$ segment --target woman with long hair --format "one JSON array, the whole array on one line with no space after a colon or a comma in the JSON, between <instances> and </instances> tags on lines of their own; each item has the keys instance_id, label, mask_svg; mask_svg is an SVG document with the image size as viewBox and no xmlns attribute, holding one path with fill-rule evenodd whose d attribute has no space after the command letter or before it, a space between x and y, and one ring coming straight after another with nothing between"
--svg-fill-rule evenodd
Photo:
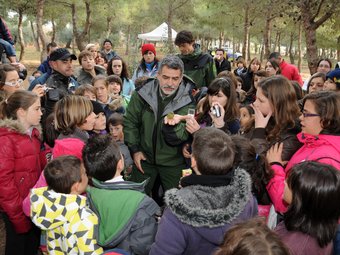
<instances>
[{"instance_id":1,"label":"woman with long hair","mask_svg":"<svg viewBox=\"0 0 340 255\"><path fill-rule=\"evenodd\" d=\"M122 79L123 83L123 87L122 94L127 96L131 95L135 88L134 82L130 79L129 80L129 75L127 65L125 61L120 57L118 56L114 56L109 62L107 68L107 74L108 76L113 75L113 74L118 76Z\"/></svg>"}]
</instances>

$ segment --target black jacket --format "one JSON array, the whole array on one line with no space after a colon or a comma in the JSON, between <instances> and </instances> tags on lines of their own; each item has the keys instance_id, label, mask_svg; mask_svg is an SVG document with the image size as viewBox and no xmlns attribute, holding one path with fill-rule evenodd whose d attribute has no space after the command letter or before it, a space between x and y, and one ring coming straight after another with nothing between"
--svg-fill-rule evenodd
<instances>
[{"instance_id":1,"label":"black jacket","mask_svg":"<svg viewBox=\"0 0 340 255\"><path fill-rule=\"evenodd\" d=\"M226 71L231 71L231 65L229 61L224 58L222 62L221 63L216 60L215 59L216 73L218 74L223 71L228 70Z\"/></svg>"}]
</instances>

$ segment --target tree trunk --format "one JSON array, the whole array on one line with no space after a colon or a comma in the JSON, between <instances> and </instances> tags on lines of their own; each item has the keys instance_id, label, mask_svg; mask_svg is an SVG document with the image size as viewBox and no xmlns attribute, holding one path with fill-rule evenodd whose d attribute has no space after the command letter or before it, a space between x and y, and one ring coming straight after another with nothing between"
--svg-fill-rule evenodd
<instances>
[{"instance_id":1,"label":"tree trunk","mask_svg":"<svg viewBox=\"0 0 340 255\"><path fill-rule=\"evenodd\" d=\"M264 33L264 38L263 36L264 42L264 58L268 58L270 54L270 45L271 29L271 25L272 19L266 18L265 28Z\"/></svg>"},{"instance_id":2,"label":"tree trunk","mask_svg":"<svg viewBox=\"0 0 340 255\"><path fill-rule=\"evenodd\" d=\"M30 22L31 29L32 31L33 39L36 51L40 52L40 49L39 38L36 33L35 31L33 22L30 19L29 23Z\"/></svg>"},{"instance_id":3,"label":"tree trunk","mask_svg":"<svg viewBox=\"0 0 340 255\"><path fill-rule=\"evenodd\" d=\"M261 46L260 56L260 60L262 63L264 56L264 47L265 47L263 42Z\"/></svg>"},{"instance_id":4,"label":"tree trunk","mask_svg":"<svg viewBox=\"0 0 340 255\"><path fill-rule=\"evenodd\" d=\"M69 6L71 6L72 14L73 34L75 38L75 41L79 50L82 51L84 50L85 46L85 41L84 43L85 38L88 34L91 23L91 13L89 0L85 2L86 10L86 20L84 26L83 32L81 33L78 32L78 27L77 18L76 7L75 3L73 3Z\"/></svg>"},{"instance_id":5,"label":"tree trunk","mask_svg":"<svg viewBox=\"0 0 340 255\"><path fill-rule=\"evenodd\" d=\"M167 17L168 33L168 41L167 39L169 53L171 54L174 53L174 50L172 38L172 22L173 16L171 4L169 4L168 14Z\"/></svg>"},{"instance_id":6,"label":"tree trunk","mask_svg":"<svg viewBox=\"0 0 340 255\"><path fill-rule=\"evenodd\" d=\"M299 22L298 29L298 68L300 72L301 68L302 58L303 57L302 54L302 24L303 23Z\"/></svg>"},{"instance_id":7,"label":"tree trunk","mask_svg":"<svg viewBox=\"0 0 340 255\"><path fill-rule=\"evenodd\" d=\"M248 59L246 60L250 61L251 59L250 46L250 39L248 39L248 47L247 45Z\"/></svg>"},{"instance_id":8,"label":"tree trunk","mask_svg":"<svg viewBox=\"0 0 340 255\"><path fill-rule=\"evenodd\" d=\"M219 33L219 48L222 48L224 39L224 33L225 32L221 31Z\"/></svg>"},{"instance_id":9,"label":"tree trunk","mask_svg":"<svg viewBox=\"0 0 340 255\"><path fill-rule=\"evenodd\" d=\"M54 19L53 16L51 21L52 25L52 35L51 42L55 42L56 36L56 28Z\"/></svg>"},{"instance_id":10,"label":"tree trunk","mask_svg":"<svg viewBox=\"0 0 340 255\"><path fill-rule=\"evenodd\" d=\"M19 61L22 61L24 57L25 51L25 45L23 35L22 20L23 22L23 11L24 10L20 9L18 11L19 18L18 16L18 34L20 45L20 54Z\"/></svg>"},{"instance_id":11,"label":"tree trunk","mask_svg":"<svg viewBox=\"0 0 340 255\"><path fill-rule=\"evenodd\" d=\"M249 20L249 4L246 4L245 8L244 25L244 35L243 40L242 55L245 60L248 60L249 56L248 54L249 38L250 23Z\"/></svg>"},{"instance_id":12,"label":"tree trunk","mask_svg":"<svg viewBox=\"0 0 340 255\"><path fill-rule=\"evenodd\" d=\"M128 25L128 28L126 42L126 47L125 54L126 56L129 55L130 40L131 34L131 25Z\"/></svg>"},{"instance_id":13,"label":"tree trunk","mask_svg":"<svg viewBox=\"0 0 340 255\"><path fill-rule=\"evenodd\" d=\"M337 41L337 56L336 57L337 61L340 61L340 36L338 36Z\"/></svg>"},{"instance_id":14,"label":"tree trunk","mask_svg":"<svg viewBox=\"0 0 340 255\"><path fill-rule=\"evenodd\" d=\"M106 38L109 38L112 32L112 20L113 18L114 17L110 16L106 18Z\"/></svg>"},{"instance_id":15,"label":"tree trunk","mask_svg":"<svg viewBox=\"0 0 340 255\"><path fill-rule=\"evenodd\" d=\"M281 31L278 31L277 34L277 42L278 52L281 52Z\"/></svg>"},{"instance_id":16,"label":"tree trunk","mask_svg":"<svg viewBox=\"0 0 340 255\"><path fill-rule=\"evenodd\" d=\"M68 39L68 40L66 44L65 48L71 48L72 40L72 38Z\"/></svg>"},{"instance_id":17,"label":"tree trunk","mask_svg":"<svg viewBox=\"0 0 340 255\"><path fill-rule=\"evenodd\" d=\"M37 15L36 19L37 27L37 32L41 41L43 50L41 52L41 57L40 55L41 61L43 61L44 54L46 54L46 47L47 41L46 36L43 30L42 23L43 25L43 20L44 6L45 0L37 0L37 6L36 11Z\"/></svg>"},{"instance_id":18,"label":"tree trunk","mask_svg":"<svg viewBox=\"0 0 340 255\"><path fill-rule=\"evenodd\" d=\"M290 37L289 48L288 52L289 52L290 63L293 64L294 64L294 59L293 52L292 48L293 49L294 36L294 32L291 32Z\"/></svg>"}]
</instances>

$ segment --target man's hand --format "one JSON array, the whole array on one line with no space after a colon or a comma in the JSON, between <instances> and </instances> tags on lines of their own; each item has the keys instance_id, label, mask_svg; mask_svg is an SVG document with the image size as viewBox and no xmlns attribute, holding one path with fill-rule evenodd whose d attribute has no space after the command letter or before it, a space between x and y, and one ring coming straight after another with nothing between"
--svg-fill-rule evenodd
<instances>
[{"instance_id":1,"label":"man's hand","mask_svg":"<svg viewBox=\"0 0 340 255\"><path fill-rule=\"evenodd\" d=\"M35 93L40 97L44 96L45 92L46 85L43 85L40 84L36 85L32 91L33 92Z\"/></svg>"},{"instance_id":2,"label":"man's hand","mask_svg":"<svg viewBox=\"0 0 340 255\"><path fill-rule=\"evenodd\" d=\"M141 160L146 160L146 159L145 155L141 152L137 152L133 154L133 159L136 166L139 171L143 174L144 174L144 172L141 165Z\"/></svg>"},{"instance_id":3,"label":"man's hand","mask_svg":"<svg viewBox=\"0 0 340 255\"><path fill-rule=\"evenodd\" d=\"M182 115L175 114L171 117L173 118L169 118L167 115L164 119L164 124L171 125L173 126L176 125L187 118L189 117L186 115L182 116Z\"/></svg>"}]
</instances>

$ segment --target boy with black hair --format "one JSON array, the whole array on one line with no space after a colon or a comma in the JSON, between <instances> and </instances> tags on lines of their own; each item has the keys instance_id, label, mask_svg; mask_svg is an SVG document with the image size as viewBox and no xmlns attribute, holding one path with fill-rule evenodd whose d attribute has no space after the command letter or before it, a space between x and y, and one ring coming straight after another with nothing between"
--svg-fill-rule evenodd
<instances>
[{"instance_id":1,"label":"boy with black hair","mask_svg":"<svg viewBox=\"0 0 340 255\"><path fill-rule=\"evenodd\" d=\"M201 87L208 87L215 77L216 76L215 72L214 61L211 55L207 53L202 52L199 45L195 43L194 37L190 31L183 30L178 33L175 40L175 44L179 49L181 53L178 55L184 63L184 74L191 78L195 83L198 89L201 89Z\"/></svg>"},{"instance_id":2,"label":"boy with black hair","mask_svg":"<svg viewBox=\"0 0 340 255\"><path fill-rule=\"evenodd\" d=\"M132 254L149 254L157 229L157 224L155 216L159 211L158 205L149 197L143 193L146 182L140 183L136 183L124 181L121 175L124 168L124 161L117 144L110 135L91 137L83 150L83 158L88 176L92 178L93 187L88 187L87 191L87 195L90 202L90 206L100 218L98 243L105 248L110 248L117 247L128 251Z\"/></svg>"},{"instance_id":3,"label":"boy with black hair","mask_svg":"<svg viewBox=\"0 0 340 255\"><path fill-rule=\"evenodd\" d=\"M195 171L196 175L190 175L182 178L180 182L182 189L174 189L168 190L165 194L165 202L167 206L161 219L155 242L151 248L150 255L157 254L157 255L192 254L198 255L212 254L217 247L222 243L224 234L233 224L244 221L257 215L257 203L251 192L252 185L250 176L245 170L238 168L234 168L235 147L230 137L224 132L215 128L203 128L195 133L192 145L191 167Z\"/></svg>"},{"instance_id":4,"label":"boy with black hair","mask_svg":"<svg viewBox=\"0 0 340 255\"><path fill-rule=\"evenodd\" d=\"M98 245L94 235L97 232L98 220L97 216L86 206L86 197L81 195L85 192L88 181L84 166L79 158L72 156L61 156L48 163L44 170L44 174L48 187L39 188L31 190L31 216L32 220L38 227L47 232L47 249L50 254L100 254L104 251Z\"/></svg>"}]
</instances>

